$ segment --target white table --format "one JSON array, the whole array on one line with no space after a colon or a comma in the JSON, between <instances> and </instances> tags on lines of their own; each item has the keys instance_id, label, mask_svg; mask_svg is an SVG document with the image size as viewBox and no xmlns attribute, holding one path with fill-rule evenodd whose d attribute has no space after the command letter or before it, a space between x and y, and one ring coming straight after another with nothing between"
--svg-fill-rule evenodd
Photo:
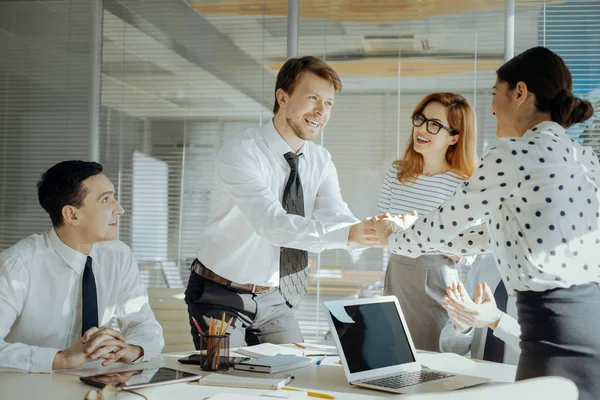
<instances>
[{"instance_id":1,"label":"white table","mask_svg":"<svg viewBox=\"0 0 600 400\"><path fill-rule=\"evenodd\" d=\"M82 383L77 376L57 373L51 374L35 374L0 372L0 399L38 399L83 400L85 393L92 388ZM342 366L336 363L338 357L328 357L323 364L318 366L314 363L309 367L277 375L268 375L270 377L294 375L295 379L288 386L334 395L338 399L358 400L377 399L399 396L394 394L354 387L347 383ZM184 383L136 390L151 399L189 399L200 400L218 393L240 393L254 394L268 393L263 390L221 388L202 386L195 383ZM134 368L155 368L159 366L164 366L202 375L206 374L196 365L185 365L178 363L177 359L187 355L182 353L175 354L164 354L149 363L138 364ZM488 368L498 368L498 372L505 374L507 370L515 367L498 364L486 363ZM121 393L118 399L142 399L132 394ZM232 370L226 373L248 376L256 376L255 374Z\"/></svg>"}]
</instances>

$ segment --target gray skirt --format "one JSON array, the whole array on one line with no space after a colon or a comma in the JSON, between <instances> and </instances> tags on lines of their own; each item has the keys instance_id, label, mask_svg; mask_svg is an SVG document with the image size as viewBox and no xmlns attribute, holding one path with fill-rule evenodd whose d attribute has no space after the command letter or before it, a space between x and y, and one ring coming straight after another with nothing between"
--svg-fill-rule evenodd
<instances>
[{"instance_id":1,"label":"gray skirt","mask_svg":"<svg viewBox=\"0 0 600 400\"><path fill-rule=\"evenodd\" d=\"M425 255L414 259L399 255L392 254L389 261L385 277L384 294L389 295L395 295L398 299L416 349L432 351L439 351L439 339L441 330L448 319L447 312L441 305L446 286L459 280L457 269L454 261L442 255Z\"/></svg>"},{"instance_id":2,"label":"gray skirt","mask_svg":"<svg viewBox=\"0 0 600 400\"><path fill-rule=\"evenodd\" d=\"M571 286L567 289L554 289L541 292L518 292L517 297L518 320L521 328L521 352L517 372L517 380L521 380L544 376L561 376L572 380L578 387L580 400L600 400L600 289L596 283Z\"/></svg>"}]
</instances>

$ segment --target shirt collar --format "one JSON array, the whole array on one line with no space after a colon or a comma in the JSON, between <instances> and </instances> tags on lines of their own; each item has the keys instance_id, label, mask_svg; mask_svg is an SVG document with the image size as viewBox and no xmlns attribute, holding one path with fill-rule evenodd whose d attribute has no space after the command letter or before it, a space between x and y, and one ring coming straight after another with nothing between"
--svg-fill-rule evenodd
<instances>
[{"instance_id":1,"label":"shirt collar","mask_svg":"<svg viewBox=\"0 0 600 400\"><path fill-rule=\"evenodd\" d=\"M71 268L76 272L81 274L85 266L87 256L73 249L67 245L59 238L54 229L49 232L49 237L50 243L52 247L57 253L67 264ZM93 260L94 247L93 247L89 254Z\"/></svg>"},{"instance_id":2,"label":"shirt collar","mask_svg":"<svg viewBox=\"0 0 600 400\"><path fill-rule=\"evenodd\" d=\"M552 134L558 138L565 139L571 139L566 133L565 128L559 124L553 121L544 121L537 124L526 132L523 137L532 137L542 133Z\"/></svg>"},{"instance_id":3,"label":"shirt collar","mask_svg":"<svg viewBox=\"0 0 600 400\"><path fill-rule=\"evenodd\" d=\"M286 141L282 138L274 126L273 119L263 128L263 136L267 146L273 155L274 157L278 158L289 152L293 152L293 151ZM299 150L297 154L306 154L308 147L306 144L308 142L304 141L304 143Z\"/></svg>"}]
</instances>

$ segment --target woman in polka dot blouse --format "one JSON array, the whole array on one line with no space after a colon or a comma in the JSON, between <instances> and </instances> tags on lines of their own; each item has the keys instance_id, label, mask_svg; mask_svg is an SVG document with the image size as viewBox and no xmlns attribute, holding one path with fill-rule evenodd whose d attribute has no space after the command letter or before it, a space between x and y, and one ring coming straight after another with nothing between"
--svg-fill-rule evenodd
<instances>
[{"instance_id":1,"label":"woman in polka dot blouse","mask_svg":"<svg viewBox=\"0 0 600 400\"><path fill-rule=\"evenodd\" d=\"M460 255L491 251L508 291L517 295L518 318L521 329L521 353L517 374L517 380L549 375L563 376L574 381L578 387L581 400L600 399L600 334L600 290L597 283L600 279L600 207L598 158L591 149L573 142L564 129L590 118L594 112L591 104L573 96L571 74L561 58L548 49L537 47L528 50L504 64L497 72L492 111L497 120L497 140L491 144L480 165L464 186L436 210L422 216L409 228L402 232L393 219L377 221L378 237L395 253L414 257L433 250ZM469 310L452 303L458 311L468 314Z\"/></svg>"}]
</instances>

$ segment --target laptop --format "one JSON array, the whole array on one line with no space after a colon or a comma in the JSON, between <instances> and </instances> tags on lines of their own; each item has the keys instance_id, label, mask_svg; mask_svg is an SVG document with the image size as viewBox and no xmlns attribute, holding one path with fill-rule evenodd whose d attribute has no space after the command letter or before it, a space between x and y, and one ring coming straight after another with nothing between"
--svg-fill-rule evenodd
<instances>
[{"instance_id":1,"label":"laptop","mask_svg":"<svg viewBox=\"0 0 600 400\"><path fill-rule=\"evenodd\" d=\"M416 351L397 298L393 295L374 298L370 298L325 302L327 318L342 362L347 381L353 385L394 393L402 393L443 392L477 385L488 381L490 379L432 370L422 367L416 359Z\"/></svg>"}]
</instances>

